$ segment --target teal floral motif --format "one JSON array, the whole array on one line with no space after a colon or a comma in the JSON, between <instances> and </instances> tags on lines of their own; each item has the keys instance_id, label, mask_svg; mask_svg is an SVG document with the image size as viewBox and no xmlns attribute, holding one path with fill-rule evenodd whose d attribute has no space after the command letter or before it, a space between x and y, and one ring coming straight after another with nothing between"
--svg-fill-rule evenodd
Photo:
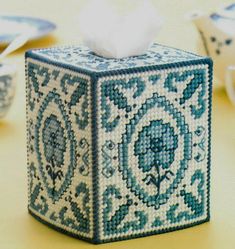
<instances>
[{"instance_id":1,"label":"teal floral motif","mask_svg":"<svg viewBox=\"0 0 235 249\"><path fill-rule=\"evenodd\" d=\"M42 137L44 148L44 154L48 163L50 164L46 165L46 169L51 179L52 179L53 185L52 194L53 192L54 194L56 181L57 177L60 181L64 175L62 170L60 169L64 162L64 153L66 150L66 144L64 134L64 130L61 125L57 118L54 114L51 114L50 116L46 118L44 125L44 127L42 133Z\"/></svg>"},{"instance_id":2,"label":"teal floral motif","mask_svg":"<svg viewBox=\"0 0 235 249\"><path fill-rule=\"evenodd\" d=\"M53 165L59 167L63 164L64 160L64 153L66 149L65 139L64 134L64 130L61 125L57 118L53 113L50 117L47 117L45 121L45 125L42 132L43 136L44 153L46 158L47 162L51 162Z\"/></svg>"},{"instance_id":3,"label":"teal floral motif","mask_svg":"<svg viewBox=\"0 0 235 249\"><path fill-rule=\"evenodd\" d=\"M168 169L174 160L174 153L178 145L178 140L177 135L174 134L174 130L169 123L163 123L162 120L155 120L150 122L150 126L145 126L139 134L138 139L135 143L135 154L138 158L139 164L139 168L144 172L151 172L153 167L156 171L156 175L151 173L147 175L144 179L148 184L153 183L157 188L157 193L159 194L161 182L166 179L169 179L169 176L174 174L171 170L166 170L162 176L160 173L160 168L164 169Z\"/></svg>"},{"instance_id":4,"label":"teal floral motif","mask_svg":"<svg viewBox=\"0 0 235 249\"><path fill-rule=\"evenodd\" d=\"M156 210L160 208L161 205L165 204L178 186L185 175L185 172L189 166L188 162L192 159L192 134L189 130L189 126L186 122L185 118L181 112L163 96L159 95L158 93L154 93L152 97L146 100L126 126L126 131L122 136L122 141L118 144L119 154L119 169L122 174L122 178L126 181L127 187L144 203L148 206L153 206ZM151 134L151 138L158 138L165 139L169 137L169 141L175 141L182 140L180 145L184 148L182 151L182 158L177 162L178 168L174 172L174 176L170 169L172 161L170 154L170 152L165 152L169 159L159 160L164 156L155 156L151 159L146 157L141 156L141 147L137 149L138 146L136 141L142 141L139 137L141 132L137 134L137 138L134 142L134 151L130 150L130 145L134 139L134 135L137 131L137 127L145 116L150 111L154 112L163 111L167 113L175 120L176 128L171 131L169 123L165 126L162 122L163 130L168 131L168 136L163 135L163 133L159 128L160 135L154 135L154 132L148 132ZM138 181L139 175L137 175L138 170L132 167L129 161L129 157L133 152L138 160L140 169L145 173L148 172L142 181ZM143 183L148 184L154 184L157 191L149 191L143 188ZM169 180L168 188L164 189L160 188L163 184L159 184L164 180ZM178 146L176 143L169 148L174 155L176 152L176 146ZM156 145L151 147L156 152L149 155L154 155L161 149ZM165 142L161 142L163 148L167 151L168 147L166 147ZM140 164L141 157L145 158L147 162ZM159 163L158 167L154 166L155 160ZM146 151L149 151L150 146L146 146ZM161 175L156 172L149 172L158 170ZM174 138L174 132L178 136ZM146 166L151 164L151 167ZM152 143L155 144L153 139ZM171 135L173 138L170 139Z\"/></svg>"},{"instance_id":5,"label":"teal floral motif","mask_svg":"<svg viewBox=\"0 0 235 249\"><path fill-rule=\"evenodd\" d=\"M54 91L49 92L39 108L37 119L35 126L35 131L34 135L35 139L35 150L37 157L39 168L44 185L50 198L55 202L59 200L71 182L74 172L75 166L77 162L76 153L76 142L74 138L74 133L71 126L71 122L65 110L65 108L59 94ZM54 111L49 110L50 104L54 105Z\"/></svg>"}]
</instances>

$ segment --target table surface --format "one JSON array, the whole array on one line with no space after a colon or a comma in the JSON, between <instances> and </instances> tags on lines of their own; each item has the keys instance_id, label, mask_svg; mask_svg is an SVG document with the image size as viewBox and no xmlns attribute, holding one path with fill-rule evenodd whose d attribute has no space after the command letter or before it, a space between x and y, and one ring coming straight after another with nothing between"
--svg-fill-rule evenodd
<instances>
[{"instance_id":1,"label":"table surface","mask_svg":"<svg viewBox=\"0 0 235 249\"><path fill-rule=\"evenodd\" d=\"M27 49L65 44L80 43L79 32L76 28L76 18L82 5L86 1L74 0L65 1L47 0L8 0L1 2L1 12L34 16L50 19L56 23L58 27L54 34L43 39L31 42L7 58L10 63L14 63L19 67L16 97L8 116L0 122L0 248L8 249L59 248L78 248L82 249L94 247L94 245L63 235L41 224L31 217L27 212L26 142L25 107L24 53ZM166 249L189 248L212 249L231 249L235 248L235 147L235 109L228 100L224 88L215 90L213 95L212 152L211 211L212 215L211 222L191 228L174 232L137 239L100 245L97 247L104 248L144 248L151 248L156 247ZM195 9L201 9L206 12L211 11L219 4L232 2L223 0L155 0L154 2L158 9L165 17L165 25L158 37L157 42L195 52L197 52L197 33L192 24L184 20L184 14Z\"/></svg>"}]
</instances>

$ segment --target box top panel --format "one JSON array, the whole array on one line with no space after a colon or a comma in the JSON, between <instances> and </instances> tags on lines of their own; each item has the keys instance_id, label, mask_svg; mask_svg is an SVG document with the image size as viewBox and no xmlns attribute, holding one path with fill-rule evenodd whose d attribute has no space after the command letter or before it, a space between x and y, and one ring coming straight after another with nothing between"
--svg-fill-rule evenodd
<instances>
[{"instance_id":1,"label":"box top panel","mask_svg":"<svg viewBox=\"0 0 235 249\"><path fill-rule=\"evenodd\" d=\"M68 46L34 50L28 52L28 56L34 58L40 58L49 62L56 63L78 68L89 71L100 72L125 69L130 68L134 68L147 66L162 65L166 64L192 60L198 59L203 57L185 51L161 45L157 44L153 44L147 52L141 56L137 56L119 59L111 59L105 58L98 56L91 51L87 47L81 46Z\"/></svg>"}]
</instances>

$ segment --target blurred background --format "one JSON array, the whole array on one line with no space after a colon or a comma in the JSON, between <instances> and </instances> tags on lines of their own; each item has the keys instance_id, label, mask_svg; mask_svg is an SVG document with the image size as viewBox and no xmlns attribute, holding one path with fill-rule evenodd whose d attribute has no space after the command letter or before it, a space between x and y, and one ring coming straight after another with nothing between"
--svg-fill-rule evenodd
<instances>
[{"instance_id":1,"label":"blurred background","mask_svg":"<svg viewBox=\"0 0 235 249\"><path fill-rule=\"evenodd\" d=\"M82 41L79 35L78 20L79 13L86 0L69 0L65 1L45 0L0 0L0 16L4 14L37 17L50 21L56 25L56 30L44 37L30 41L25 45L5 58L4 62L15 65L17 70L16 87L16 94L8 114L0 120L0 248L19 248L23 249L30 248L88 248L93 246L84 242L76 240L60 234L48 228L37 222L27 214L27 187L26 134L26 119L24 60L24 52L29 49L63 45L78 44ZM161 235L104 245L101 247L118 248L140 248L144 246L151 248L191 248L209 249L214 248L235 248L235 142L235 108L225 92L225 81L217 76L222 73L220 67L216 67L214 82L212 128L212 196L211 200L212 214L212 219L210 223L181 231ZM221 0L154 0L153 2L159 12L165 19L164 25L156 38L156 42L197 53L203 53L202 43L199 39L199 34L192 22L184 18L187 13L197 10L201 10L207 15L217 11L222 6L230 5L233 1ZM134 2L125 0L115 0L122 9L131 7ZM7 47L0 42L0 52ZM235 57L235 52L229 55Z\"/></svg>"}]
</instances>

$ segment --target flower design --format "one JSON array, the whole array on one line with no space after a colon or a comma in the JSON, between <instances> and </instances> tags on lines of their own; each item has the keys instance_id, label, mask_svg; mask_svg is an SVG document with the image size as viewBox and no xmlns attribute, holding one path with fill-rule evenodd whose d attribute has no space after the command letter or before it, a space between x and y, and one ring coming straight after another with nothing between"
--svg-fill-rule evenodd
<instances>
[{"instance_id":1,"label":"flower design","mask_svg":"<svg viewBox=\"0 0 235 249\"><path fill-rule=\"evenodd\" d=\"M46 166L46 169L52 180L55 181L58 177L60 180L63 175L63 172L60 170L56 171L56 167L57 167L61 168L64 162L64 153L66 149L66 146L64 134L64 130L61 125L57 118L54 114L52 114L48 117L47 117L44 123L44 127L42 133L44 149L44 154L49 165Z\"/></svg>"},{"instance_id":2,"label":"flower design","mask_svg":"<svg viewBox=\"0 0 235 249\"><path fill-rule=\"evenodd\" d=\"M51 162L53 159L56 164L56 166L60 167L63 164L64 160L65 145L64 130L61 126L61 125L57 118L54 114L50 115L45 121L45 125L43 129L43 136L44 152L46 157L46 161Z\"/></svg>"},{"instance_id":3,"label":"flower design","mask_svg":"<svg viewBox=\"0 0 235 249\"><path fill-rule=\"evenodd\" d=\"M153 183L157 188L159 194L160 187L160 183L165 179L169 179L169 175L173 175L173 171L167 170L174 161L174 153L178 145L177 135L174 134L174 130L169 123L163 123L162 120L155 120L151 121L150 125L143 128L139 134L138 139L135 143L135 147L134 150L135 154L138 158L139 164L139 168L144 172L151 172L154 167L158 175L156 176L151 173L147 175L144 179L148 184ZM165 171L163 175L160 175L160 167Z\"/></svg>"}]
</instances>

